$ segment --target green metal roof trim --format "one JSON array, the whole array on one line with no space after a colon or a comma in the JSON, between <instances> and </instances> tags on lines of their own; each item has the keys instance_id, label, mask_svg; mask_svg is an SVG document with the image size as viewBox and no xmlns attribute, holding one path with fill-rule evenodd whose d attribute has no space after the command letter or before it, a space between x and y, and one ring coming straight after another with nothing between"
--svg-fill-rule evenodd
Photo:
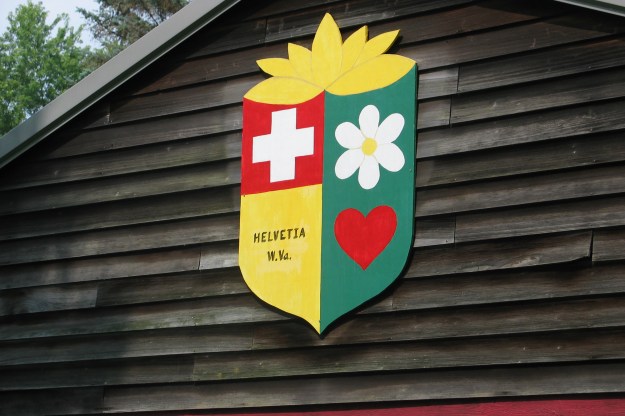
<instances>
[{"instance_id":1,"label":"green metal roof trim","mask_svg":"<svg viewBox=\"0 0 625 416\"><path fill-rule=\"evenodd\" d=\"M4 166L71 120L109 93L218 17L241 0L195 0L133 44L55 99L35 114L0 138L0 169Z\"/></svg>"},{"instance_id":2,"label":"green metal roof trim","mask_svg":"<svg viewBox=\"0 0 625 416\"><path fill-rule=\"evenodd\" d=\"M605 12L622 16L625 16L625 0L561 0L557 0L566 3Z\"/></svg>"}]
</instances>

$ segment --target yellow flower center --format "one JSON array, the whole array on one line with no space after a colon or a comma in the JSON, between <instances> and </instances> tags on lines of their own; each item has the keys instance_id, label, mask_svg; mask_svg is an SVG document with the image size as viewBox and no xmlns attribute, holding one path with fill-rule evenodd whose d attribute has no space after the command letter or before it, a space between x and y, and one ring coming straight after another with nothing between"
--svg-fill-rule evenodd
<instances>
[{"instance_id":1,"label":"yellow flower center","mask_svg":"<svg viewBox=\"0 0 625 416\"><path fill-rule=\"evenodd\" d=\"M362 151L365 155L370 156L376 151L377 147L378 146L376 141L375 140L370 138L366 138L362 145Z\"/></svg>"}]
</instances>

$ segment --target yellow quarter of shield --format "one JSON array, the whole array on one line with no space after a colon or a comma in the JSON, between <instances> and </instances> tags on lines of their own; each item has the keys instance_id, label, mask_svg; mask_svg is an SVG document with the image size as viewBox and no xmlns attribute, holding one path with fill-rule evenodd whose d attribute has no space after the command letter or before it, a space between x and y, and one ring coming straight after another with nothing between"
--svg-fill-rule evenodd
<instances>
[{"instance_id":1,"label":"yellow quarter of shield","mask_svg":"<svg viewBox=\"0 0 625 416\"><path fill-rule=\"evenodd\" d=\"M264 301L284 311L303 318L319 332L320 326L321 227L322 215L321 197L322 193L321 184L297 188L241 196L241 213L239 255L239 263L246 283L255 294Z\"/></svg>"}]
</instances>

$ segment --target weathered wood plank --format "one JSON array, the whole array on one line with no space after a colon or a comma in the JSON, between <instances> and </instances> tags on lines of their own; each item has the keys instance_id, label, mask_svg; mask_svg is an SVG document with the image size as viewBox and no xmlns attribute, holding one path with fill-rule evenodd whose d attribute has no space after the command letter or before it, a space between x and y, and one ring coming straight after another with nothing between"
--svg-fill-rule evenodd
<instances>
[{"instance_id":1,"label":"weathered wood plank","mask_svg":"<svg viewBox=\"0 0 625 416\"><path fill-rule=\"evenodd\" d=\"M558 173L552 173L530 177L502 179L488 182L465 184L449 187L423 190L417 192L416 205L417 216L421 216L452 213L501 207L507 207L525 204L615 194L625 191L625 166L618 165Z\"/></svg>"},{"instance_id":2,"label":"weathered wood plank","mask_svg":"<svg viewBox=\"0 0 625 416\"><path fill-rule=\"evenodd\" d=\"M432 309L418 302L411 303L410 299L404 296L402 305L401 290L395 308L404 307L409 309L401 313L370 313L361 314L335 329L324 338L320 339L303 324L269 310L250 296L231 296L135 307L120 307L108 310L66 312L55 316L22 316L4 321L0 331L0 337L4 340L40 339L60 336L142 331L158 329L219 325L237 323L289 321L289 325L274 324L261 327L254 344L257 348L293 347L322 341L324 345L351 343L383 342L390 339L403 340L503 334L510 333L568 329L612 327L622 325L625 318L622 297L570 301L566 300L541 304L517 305L503 305L499 303L477 309ZM587 294L589 284L582 282L576 291L572 290L562 296ZM533 276L539 281L545 276ZM501 299L494 298L489 302L496 302ZM389 318L393 321L393 325L388 325ZM613 289L619 283L613 282ZM99 325L92 325L95 319ZM282 342L296 343L287 345Z\"/></svg>"},{"instance_id":3,"label":"weathered wood plank","mask_svg":"<svg viewBox=\"0 0 625 416\"><path fill-rule=\"evenodd\" d=\"M625 142L622 138L622 132L610 132L567 139L551 140L484 150L479 152L463 153L418 161L416 180L417 187L458 183L530 173L551 171L577 167L598 165L615 162L625 161Z\"/></svg>"},{"instance_id":4,"label":"weathered wood plank","mask_svg":"<svg viewBox=\"0 0 625 416\"><path fill-rule=\"evenodd\" d=\"M564 263L590 259L592 235L589 231L569 234L497 241L490 243L478 243L458 245L450 247L414 250L412 261L406 273L409 277L421 277L495 270L511 269L523 267Z\"/></svg>"},{"instance_id":5,"label":"weathered wood plank","mask_svg":"<svg viewBox=\"0 0 625 416\"><path fill-rule=\"evenodd\" d=\"M199 326L179 329L117 333L56 339L44 339L17 341L0 343L0 364L4 366L27 365L39 365L53 363L63 363L101 360L168 356L201 353L250 350L252 343L251 325L222 325L203 327Z\"/></svg>"},{"instance_id":6,"label":"weathered wood plank","mask_svg":"<svg viewBox=\"0 0 625 416\"><path fill-rule=\"evenodd\" d=\"M625 39L621 37L614 39L603 39L544 50L533 50L527 54L504 57L485 62L471 63L462 66L459 73L458 92L465 92L553 78L585 72L589 73L593 71L625 65Z\"/></svg>"},{"instance_id":7,"label":"weathered wood plank","mask_svg":"<svg viewBox=\"0 0 625 416\"><path fill-rule=\"evenodd\" d=\"M598 230L594 232L592 258L595 262L620 260L625 259L625 230L621 229L611 229L609 230Z\"/></svg>"},{"instance_id":8,"label":"weathered wood plank","mask_svg":"<svg viewBox=\"0 0 625 416\"><path fill-rule=\"evenodd\" d=\"M0 267L0 289L26 288L27 287L111 279L164 274L197 270L200 260L201 248L194 247L185 249L171 250L163 250L150 253L132 254L84 259Z\"/></svg>"},{"instance_id":9,"label":"weathered wood plank","mask_svg":"<svg viewBox=\"0 0 625 416\"><path fill-rule=\"evenodd\" d=\"M260 75L255 75L228 79L159 93L127 98L113 104L109 124L114 124L193 111L209 109L240 103L245 93L252 87L265 78Z\"/></svg>"},{"instance_id":10,"label":"weathered wood plank","mask_svg":"<svg viewBox=\"0 0 625 416\"><path fill-rule=\"evenodd\" d=\"M238 238L238 216L231 215L189 219L165 223L160 223L78 233L56 236L56 235L30 239L0 242L0 265L16 264L122 253L128 253L134 251L157 249L231 240Z\"/></svg>"},{"instance_id":11,"label":"weathered wood plank","mask_svg":"<svg viewBox=\"0 0 625 416\"><path fill-rule=\"evenodd\" d=\"M0 368L3 376L0 380L0 391L54 389L73 387L97 387L101 386L162 383L172 383L191 382L193 377L194 360L192 356L178 356L119 361L109 361L92 363L60 364L44 366L12 368Z\"/></svg>"},{"instance_id":12,"label":"weathered wood plank","mask_svg":"<svg viewBox=\"0 0 625 416\"><path fill-rule=\"evenodd\" d=\"M262 80L264 76L254 75L249 77L232 79L222 82L218 82L219 88L212 84L196 86L144 96L133 97L118 105L111 115L109 125L155 117L168 116L191 111L208 109L220 106L241 103L243 95L253 86ZM449 125L450 102L449 98L420 102L418 114L419 118L418 126L422 128Z\"/></svg>"},{"instance_id":13,"label":"weathered wood plank","mask_svg":"<svg viewBox=\"0 0 625 416\"><path fill-rule=\"evenodd\" d=\"M452 67L423 73L419 72L418 78L419 78L417 95L419 100L451 95L457 93L458 67Z\"/></svg>"},{"instance_id":14,"label":"weathered wood plank","mask_svg":"<svg viewBox=\"0 0 625 416\"><path fill-rule=\"evenodd\" d=\"M457 399L588 393L615 393L624 390L625 382L622 376L625 367L621 362L586 365L575 364L549 367L534 366L506 368L429 371L346 377L325 377L283 380L267 380L244 383L217 383L106 389L104 405L113 412L159 411L185 409L205 410L275 406L391 402L404 402L408 400ZM571 380L584 380L578 384Z\"/></svg>"},{"instance_id":15,"label":"weathered wood plank","mask_svg":"<svg viewBox=\"0 0 625 416\"><path fill-rule=\"evenodd\" d=\"M625 30L625 26L621 20L601 15L595 15L589 11L578 13L523 25L508 27L476 34L399 48L399 53L416 60L420 69L428 69L459 64L555 46L568 44L579 41L599 38L621 33Z\"/></svg>"},{"instance_id":16,"label":"weathered wood plank","mask_svg":"<svg viewBox=\"0 0 625 416\"><path fill-rule=\"evenodd\" d=\"M148 303L250 293L238 269L226 269L211 273L207 272L197 272L146 277L134 277L130 279L108 280L101 282L86 283L70 285L37 287L0 291L0 316L47 312L109 306Z\"/></svg>"},{"instance_id":17,"label":"weathered wood plank","mask_svg":"<svg viewBox=\"0 0 625 416\"><path fill-rule=\"evenodd\" d=\"M0 198L5 203L0 206L0 215L14 214L105 202L118 201L137 198L232 185L240 183L240 160L233 160L192 166L144 172L127 175L123 178L113 177L63 184L55 184L40 188L36 187L10 191L0 191ZM93 193L94 188L99 191Z\"/></svg>"},{"instance_id":18,"label":"weathered wood plank","mask_svg":"<svg viewBox=\"0 0 625 416\"><path fill-rule=\"evenodd\" d=\"M523 7L507 4L500 1L492 1L474 5L469 3L464 7L395 20L391 23L376 24L369 21L371 36L391 30L400 30L402 44L418 42L458 34L459 26L462 33L529 20L539 17L551 16L562 11L552 5L548 9L540 2L525 2ZM282 43L239 51L229 51L228 62L224 62L223 56L210 56L184 62L172 71L165 74L138 91L142 93L166 89L233 76L241 75L257 71L256 60L268 57L286 57L286 49ZM325 11L315 9L309 23L315 30L319 20ZM309 49L311 41L307 38L296 41ZM388 13L391 9L386 7L384 12ZM203 55L201 51L192 56ZM276 26L277 31L283 29ZM454 90L458 83L453 84ZM354 10L352 5L350 12Z\"/></svg>"},{"instance_id":19,"label":"weathered wood plank","mask_svg":"<svg viewBox=\"0 0 625 416\"><path fill-rule=\"evenodd\" d=\"M456 241L460 242L550 233L582 229L620 226L625 224L625 213L622 208L625 204L625 197L616 197L552 204L538 207L516 208L493 212L461 215L457 216Z\"/></svg>"},{"instance_id":20,"label":"weathered wood plank","mask_svg":"<svg viewBox=\"0 0 625 416\"><path fill-rule=\"evenodd\" d=\"M212 381L301 376L360 373L373 371L380 372L496 365L550 363L614 359L623 359L625 354L620 346L625 340L625 335L622 330L609 331L593 331L568 333L543 334L539 337L532 335L478 339L445 340L373 345L321 347L293 350L286 354L281 350L274 350L201 355L196 357L193 376L195 381Z\"/></svg>"},{"instance_id":21,"label":"weathered wood plank","mask_svg":"<svg viewBox=\"0 0 625 416\"><path fill-rule=\"evenodd\" d=\"M218 24L209 26L198 34L202 40L202 48L194 47L192 51L188 56L189 58L206 55L219 53L259 45L265 42L266 28L266 19L262 18L244 21L238 20L235 14L231 13L228 21ZM245 15L242 4L236 12L240 16Z\"/></svg>"},{"instance_id":22,"label":"weathered wood plank","mask_svg":"<svg viewBox=\"0 0 625 416\"><path fill-rule=\"evenodd\" d=\"M416 220L415 229L414 247L422 247L445 244L451 244L455 242L455 217L445 217L447 218L425 219Z\"/></svg>"},{"instance_id":23,"label":"weathered wood plank","mask_svg":"<svg viewBox=\"0 0 625 416\"><path fill-rule=\"evenodd\" d=\"M314 34L324 13L331 13L341 30L352 27L419 13L432 12L440 9L472 3L466 0L446 0L442 1L426 0L413 1L408 0L390 1L358 0L349 5L341 4L313 9L308 9L282 16L270 17L267 22L267 42L290 39ZM440 32L449 27L440 23L438 34L432 36L441 36ZM395 22L394 29L401 28L401 23ZM429 16L425 16L426 21L433 18ZM419 20L419 16L411 20ZM422 27L428 27L426 22ZM405 22L406 28L410 25ZM408 30L409 34L414 33Z\"/></svg>"},{"instance_id":24,"label":"weathered wood plank","mask_svg":"<svg viewBox=\"0 0 625 416\"><path fill-rule=\"evenodd\" d=\"M214 325L239 324L268 321L277 321L287 319L263 306L252 296L247 294L238 296L228 296L140 306L129 306L105 309L63 312L58 314L36 315L24 315L1 320L0 340L23 340L67 336L99 334L118 332L119 333L161 329L184 328Z\"/></svg>"},{"instance_id":25,"label":"weathered wood plank","mask_svg":"<svg viewBox=\"0 0 625 416\"><path fill-rule=\"evenodd\" d=\"M308 8L316 7L340 2L340 0L309 0L304 4L296 4L289 0L275 0L262 5L264 7L251 11L248 18L268 17L273 15L289 13L291 12Z\"/></svg>"},{"instance_id":26,"label":"weathered wood plank","mask_svg":"<svg viewBox=\"0 0 625 416\"><path fill-rule=\"evenodd\" d=\"M230 53L226 63L221 56L202 58L183 62L154 82L134 92L136 94L150 93L202 83L231 77L259 73L259 68L255 61L264 57L287 57L287 48L282 44L270 45L259 48ZM433 98L457 93L458 67L429 71L419 75L418 95L420 99ZM306 46L310 48L310 42L305 42ZM297 42L302 45L304 42Z\"/></svg>"},{"instance_id":27,"label":"weathered wood plank","mask_svg":"<svg viewBox=\"0 0 625 416\"><path fill-rule=\"evenodd\" d=\"M239 269L233 268L214 272L196 272L177 275L135 278L100 282L97 288L97 307L155 302L240 294L249 292Z\"/></svg>"},{"instance_id":28,"label":"weathered wood plank","mask_svg":"<svg viewBox=\"0 0 625 416\"><path fill-rule=\"evenodd\" d=\"M192 140L183 140L165 143L84 155L63 159L42 160L22 163L10 167L5 171L0 179L0 190L7 190L56 183L96 178L204 163L237 157L241 155L241 133L228 134Z\"/></svg>"},{"instance_id":29,"label":"weathered wood plank","mask_svg":"<svg viewBox=\"0 0 625 416\"><path fill-rule=\"evenodd\" d=\"M610 101L603 103L596 103L570 108L553 110L507 118L487 121L449 128L431 130L419 134L417 145L417 158L424 158L481 150L505 146L536 142L568 137L572 137L594 133L614 131L625 128L625 106L623 101Z\"/></svg>"},{"instance_id":30,"label":"weathered wood plank","mask_svg":"<svg viewBox=\"0 0 625 416\"><path fill-rule=\"evenodd\" d=\"M454 97L451 110L451 123L459 123L505 116L546 109L550 109L570 105L623 97L625 93L625 67L616 67L618 68L578 76L554 80L553 79L528 85L518 86L479 93L464 94Z\"/></svg>"},{"instance_id":31,"label":"weathered wood plank","mask_svg":"<svg viewBox=\"0 0 625 416\"><path fill-rule=\"evenodd\" d=\"M238 241L237 241L223 243L203 246L199 266L199 270L207 270L231 267L238 267Z\"/></svg>"},{"instance_id":32,"label":"weathered wood plank","mask_svg":"<svg viewBox=\"0 0 625 416\"><path fill-rule=\"evenodd\" d=\"M155 80L132 91L135 95L172 89L227 78L261 73L256 61L262 58L273 57L288 58L287 49L284 44L275 44L273 45L264 45L249 49L229 51L226 60L223 55L204 56L180 62L173 68L161 74ZM310 48L311 41L297 43Z\"/></svg>"},{"instance_id":33,"label":"weathered wood plank","mask_svg":"<svg viewBox=\"0 0 625 416\"><path fill-rule=\"evenodd\" d=\"M411 310L457 306L480 305L491 303L498 303L553 299L573 297L622 294L625 290L625 267L621 264L587 267L577 266L566 267L560 264L555 266L546 268L512 269L505 271L498 270L441 277L413 279L409 274L403 279L391 296L394 310Z\"/></svg>"},{"instance_id":34,"label":"weathered wood plank","mask_svg":"<svg viewBox=\"0 0 625 416\"><path fill-rule=\"evenodd\" d=\"M31 392L20 392L0 393L0 413L7 415L20 416L66 415L96 414L102 412L103 408L103 400L104 392L102 387L94 387L96 388L72 389L62 389L49 391Z\"/></svg>"},{"instance_id":35,"label":"weathered wood plank","mask_svg":"<svg viewBox=\"0 0 625 416\"><path fill-rule=\"evenodd\" d=\"M74 309L91 308L96 306L97 288L97 284L80 284L82 285L41 287L28 289L17 289L0 292L0 316L26 314Z\"/></svg>"},{"instance_id":36,"label":"weathered wood plank","mask_svg":"<svg viewBox=\"0 0 625 416\"><path fill-rule=\"evenodd\" d=\"M417 130L435 127L448 126L450 123L450 118L451 98L444 98L442 99L436 99L419 102L417 112Z\"/></svg>"},{"instance_id":37,"label":"weathered wood plank","mask_svg":"<svg viewBox=\"0 0 625 416\"><path fill-rule=\"evenodd\" d=\"M302 324L292 321L277 322L272 325L258 325L254 339L254 349L299 348L309 346L321 346L425 340L510 334L528 334L547 331L620 328L625 320L624 301L622 296L579 300L568 300L501 305L497 304L473 308L457 308L407 311L393 314L362 314L345 321L321 338L312 331L306 331Z\"/></svg>"},{"instance_id":38,"label":"weathered wood plank","mask_svg":"<svg viewBox=\"0 0 625 416\"><path fill-rule=\"evenodd\" d=\"M240 190L238 186L216 188L209 192L203 190L118 201L93 205L86 207L82 206L20 214L4 216L0 217L0 241L14 239L109 228L130 225L134 225L219 214L234 213L238 212L240 205Z\"/></svg>"},{"instance_id":39,"label":"weathered wood plank","mask_svg":"<svg viewBox=\"0 0 625 416\"><path fill-rule=\"evenodd\" d=\"M125 125L113 126L78 132L68 132L66 137L46 144L41 153L41 159L64 157L97 152L192 138L207 135L230 132L241 129L241 106L234 106L218 109L214 109L169 117L149 120Z\"/></svg>"}]
</instances>

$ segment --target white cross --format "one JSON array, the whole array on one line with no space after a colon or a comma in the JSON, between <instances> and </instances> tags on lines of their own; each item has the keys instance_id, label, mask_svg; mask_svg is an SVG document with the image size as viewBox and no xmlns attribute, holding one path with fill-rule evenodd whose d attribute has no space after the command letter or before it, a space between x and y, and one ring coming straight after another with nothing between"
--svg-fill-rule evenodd
<instances>
[{"instance_id":1,"label":"white cross","mask_svg":"<svg viewBox=\"0 0 625 416\"><path fill-rule=\"evenodd\" d=\"M295 157L306 156L314 154L314 127L296 129L296 108L272 112L271 133L266 135L256 136L253 139L252 163L270 162L270 182L275 182L295 179Z\"/></svg>"}]
</instances>

